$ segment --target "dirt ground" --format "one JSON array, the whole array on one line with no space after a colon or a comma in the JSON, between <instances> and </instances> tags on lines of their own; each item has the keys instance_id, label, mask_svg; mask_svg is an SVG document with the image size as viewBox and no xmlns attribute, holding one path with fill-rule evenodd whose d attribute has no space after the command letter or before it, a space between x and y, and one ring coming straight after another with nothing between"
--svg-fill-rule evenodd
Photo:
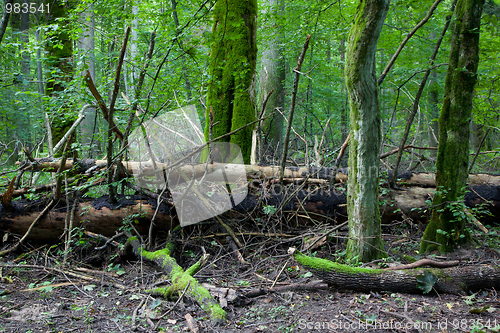
<instances>
[{"instance_id":1,"label":"dirt ground","mask_svg":"<svg viewBox=\"0 0 500 333\"><path fill-rule=\"evenodd\" d=\"M21 250L0 259L0 332L190 332L339 332L500 332L500 297L495 289L477 290L465 296L441 294L416 295L396 293L360 293L347 290L323 289L304 291L291 289L279 292L268 292L256 297L244 297L251 291L294 284L304 284L316 279L309 272L300 268L287 254L288 247L302 245L313 237L306 239L305 235L319 235L326 230L324 225L295 232L296 237L282 238L242 236L247 246L243 254L249 265L240 264L232 254L225 236L217 236L213 230L197 226L177 239L176 260L186 269L201 257L202 247L211 255L208 263L194 276L201 282L235 291L238 297L226 305L227 324L215 326L198 306L185 297L170 300L147 294L147 288L168 283L154 264L122 256L119 249L110 245L102 250L94 250L105 242L85 237L76 238L67 259L67 264L63 264L64 246L29 243ZM408 229L399 223L395 228L384 228L388 258L374 264L406 263L401 259L403 254L415 255L419 242L411 234L421 231ZM492 245L496 235L478 235L480 245L454 254L454 258L461 257L465 264L491 263L498 264L497 252L482 245ZM341 231L320 244L311 255L342 261L344 244ZM187 321L191 316L195 324L190 329ZM7 248L13 244L6 242L3 248Z\"/></svg>"}]
</instances>

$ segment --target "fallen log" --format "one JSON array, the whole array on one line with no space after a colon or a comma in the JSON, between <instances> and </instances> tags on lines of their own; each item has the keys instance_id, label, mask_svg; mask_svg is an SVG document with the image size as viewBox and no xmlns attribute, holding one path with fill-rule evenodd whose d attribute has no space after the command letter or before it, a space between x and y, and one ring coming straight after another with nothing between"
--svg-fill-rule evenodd
<instances>
[{"instance_id":1,"label":"fallen log","mask_svg":"<svg viewBox=\"0 0 500 333\"><path fill-rule=\"evenodd\" d=\"M128 221L134 223L134 227L142 234L147 234L151 220L156 210L156 201L145 198L131 196L127 197L120 197L117 204L110 204L107 200L108 196L104 196L96 200L78 203L74 221L74 227L83 229L110 237ZM7 210L0 206L0 230L6 231L15 234L23 235L47 204L42 200L35 201L23 200L12 201L13 209ZM45 214L36 222L27 239L34 239L46 241L55 241L64 233L67 205L62 206L57 206ZM170 205L161 204L155 220L155 225L158 230L168 230L179 224L172 218Z\"/></svg>"},{"instance_id":2,"label":"fallen log","mask_svg":"<svg viewBox=\"0 0 500 333\"><path fill-rule=\"evenodd\" d=\"M309 176L309 178L335 180L336 183L343 183L347 182L348 172L348 168L335 169L337 168L299 167L286 167L284 175L284 178L303 178ZM210 164L184 165L175 169L169 170L169 164L165 163L155 162L159 170L171 172L169 177L179 177L178 170L180 170L191 177L202 177L205 172L210 173L222 166L218 163ZM409 171L405 172L398 172L399 184L426 187L435 187L435 173L430 173L412 172ZM73 160L68 159L62 171L72 169L76 173L84 173L101 168L105 168L107 164L107 160L82 159L75 164ZM280 167L275 166L244 165L247 177L252 179L279 178ZM34 171L56 172L60 166L60 159L51 159L44 158L36 160L25 168ZM141 170L141 174L147 176L154 176L155 172L154 166L149 162L125 161L123 163L124 168L128 174L134 174L134 171ZM491 185L500 186L500 175L484 174L470 174L468 182L471 185ZM227 174L234 172L240 173L241 165L235 164L224 164L224 168ZM391 171L387 173L391 178Z\"/></svg>"},{"instance_id":3,"label":"fallen log","mask_svg":"<svg viewBox=\"0 0 500 333\"><path fill-rule=\"evenodd\" d=\"M143 196L119 196L117 204L108 203L108 196L97 199L78 203L75 216L75 226L109 237L114 235L116 230L123 226L123 221L133 219L139 221L134 226L143 234L147 234L151 219L155 213L157 200ZM282 208L286 220L292 219L299 224L309 224L311 219L327 223L342 223L347 219L346 196L341 190L313 187L299 190ZM415 221L426 222L428 215L426 200L430 199L433 194L433 188L411 187L402 190L392 190L380 197L382 223L388 224L395 220L410 218ZM22 235L47 204L42 201L14 200L12 210L4 209L0 204L0 230ZM240 213L249 213L266 215L263 209L264 206L280 207L287 196L282 186L277 185L264 190L251 191L242 202L233 208ZM469 186L470 191L465 198L465 203L469 208L488 202L487 207L493 216L483 216L479 219L484 223L497 223L500 212L500 186ZM54 208L37 222L30 234L29 239L56 240L63 233L67 210L66 205ZM173 206L164 200L155 219L156 230L168 230L177 225L178 221L173 212ZM227 217L231 219L231 211Z\"/></svg>"},{"instance_id":4,"label":"fallen log","mask_svg":"<svg viewBox=\"0 0 500 333\"><path fill-rule=\"evenodd\" d=\"M299 264L332 287L363 292L378 292L385 291L389 292L422 293L422 289L417 284L417 277L427 274L433 276L436 280L432 287L437 293L463 294L468 290L477 290L487 288L500 288L500 268L493 265L460 266L445 268L422 268L399 270L372 269L348 266L324 259L309 257L290 247L289 253Z\"/></svg>"},{"instance_id":5,"label":"fallen log","mask_svg":"<svg viewBox=\"0 0 500 333\"><path fill-rule=\"evenodd\" d=\"M240 173L242 164L223 164L218 163L208 164L184 165L179 167L171 168L168 163L155 162L157 168L164 172L169 172L169 177L180 177L180 170L191 177L202 177L205 173L209 174L219 169L223 166L227 174ZM303 178L309 176L318 179L333 179L335 169L329 168L286 167L284 178ZM106 160L83 159L74 164L74 160L68 159L62 171L71 170L76 173L86 173L90 170L104 168L108 165ZM273 178L279 178L280 168L275 166L244 165L247 177L256 179ZM124 168L128 174L133 174L139 170L143 176L155 176L155 170L154 165L150 162L124 161L122 163ZM36 160L25 168L32 171L56 172L60 167L60 159L55 159L44 158ZM348 176L340 172L335 175L335 182L345 182Z\"/></svg>"}]
</instances>

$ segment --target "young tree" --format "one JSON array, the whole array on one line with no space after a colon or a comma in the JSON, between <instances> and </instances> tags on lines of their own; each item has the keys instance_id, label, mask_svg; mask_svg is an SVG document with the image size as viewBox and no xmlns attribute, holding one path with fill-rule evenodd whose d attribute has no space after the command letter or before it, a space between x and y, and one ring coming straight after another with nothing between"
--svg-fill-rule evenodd
<instances>
[{"instance_id":1,"label":"young tree","mask_svg":"<svg viewBox=\"0 0 500 333\"><path fill-rule=\"evenodd\" d=\"M210 81L208 87L205 135L205 139L209 139L211 112L213 115L212 137L216 138L239 128L255 120L255 114L253 86L257 57L256 28L257 0L217 0L213 10L214 14L213 36L214 40L211 49L209 68ZM230 137L227 141L237 144L241 149L244 161L247 165L250 160L252 133L252 127L248 126Z\"/></svg>"},{"instance_id":2,"label":"young tree","mask_svg":"<svg viewBox=\"0 0 500 333\"><path fill-rule=\"evenodd\" d=\"M388 10L389 0L360 0L354 22L350 32L346 57L345 72L346 82L350 103L350 122L351 134L349 156L348 200L349 238L347 246L348 259L364 262L380 257L383 249L382 245L379 206L379 156L381 136L380 125L380 115L377 86L375 74L375 57L377 42Z\"/></svg>"},{"instance_id":3,"label":"young tree","mask_svg":"<svg viewBox=\"0 0 500 333\"><path fill-rule=\"evenodd\" d=\"M436 182L438 190L434 196L432 204L433 209L431 219L424 233L420 250L424 252L437 249L444 253L453 250L456 244L466 241L468 236L465 226L466 219L465 214L457 212L457 208L454 204L464 192L468 175L470 127L472 112L472 104L474 88L477 78L476 74L479 61L479 41L480 23L484 0L458 0L456 7L452 31L452 43L450 52L449 63L445 85L445 95L439 121L440 126L438 152L436 167ZM428 241L440 243L439 246Z\"/></svg>"}]
</instances>

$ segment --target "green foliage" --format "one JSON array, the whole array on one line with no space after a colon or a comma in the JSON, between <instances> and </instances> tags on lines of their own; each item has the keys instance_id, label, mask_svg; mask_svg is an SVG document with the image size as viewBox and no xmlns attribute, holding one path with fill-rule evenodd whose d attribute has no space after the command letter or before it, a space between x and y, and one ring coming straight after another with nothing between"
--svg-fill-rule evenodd
<instances>
[{"instance_id":1,"label":"green foliage","mask_svg":"<svg viewBox=\"0 0 500 333\"><path fill-rule=\"evenodd\" d=\"M425 294L430 292L437 281L437 276L436 276L427 270L425 270L423 274L416 276L417 283L417 287Z\"/></svg>"},{"instance_id":2,"label":"green foliage","mask_svg":"<svg viewBox=\"0 0 500 333\"><path fill-rule=\"evenodd\" d=\"M272 215L276 212L277 208L275 206L271 205L264 205L263 208L263 212L268 215Z\"/></svg>"}]
</instances>

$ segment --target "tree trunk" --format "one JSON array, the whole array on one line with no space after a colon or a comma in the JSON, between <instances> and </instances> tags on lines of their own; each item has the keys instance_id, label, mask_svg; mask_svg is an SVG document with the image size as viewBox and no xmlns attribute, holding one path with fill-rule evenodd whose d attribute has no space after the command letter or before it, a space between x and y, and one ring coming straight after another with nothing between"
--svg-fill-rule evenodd
<instances>
[{"instance_id":1,"label":"tree trunk","mask_svg":"<svg viewBox=\"0 0 500 333\"><path fill-rule=\"evenodd\" d=\"M4 8L1 21L0 22L0 43L2 42L3 38L4 35L7 28L10 16L10 12L8 12L5 9L7 5L8 4L12 5L13 4L13 0L5 0L4 3Z\"/></svg>"},{"instance_id":2,"label":"tree trunk","mask_svg":"<svg viewBox=\"0 0 500 333\"><path fill-rule=\"evenodd\" d=\"M121 197L117 204L111 204L107 197L101 197L94 201L82 202L77 205L73 228L80 228L106 236L112 236L124 225L128 226L128 220L141 234L147 234L151 220L155 212L157 200L137 199L130 197ZM8 211L0 205L0 230L16 234L23 235L45 207L45 202L14 201L12 210ZM45 241L56 241L64 232L68 206L65 204L62 206L54 208L42 217L33 228L28 238ZM159 230L171 230L177 223L173 221L169 205L162 204L155 220L155 227Z\"/></svg>"},{"instance_id":3,"label":"tree trunk","mask_svg":"<svg viewBox=\"0 0 500 333\"><path fill-rule=\"evenodd\" d=\"M72 80L74 72L73 63L73 42L68 31L67 23L68 17L68 2L64 2L60 0L57 0L51 3L48 25L52 27L47 34L50 38L46 41L48 76L47 74L46 94L58 100L56 103L58 107L52 107L50 111L53 116L51 120L53 143L54 147L71 126L75 119L70 110L71 106L67 104L66 99L62 96L69 82ZM72 138L68 145L70 147L75 138ZM58 110L57 114L52 110Z\"/></svg>"},{"instance_id":4,"label":"tree trunk","mask_svg":"<svg viewBox=\"0 0 500 333\"><path fill-rule=\"evenodd\" d=\"M205 140L209 140L211 125L209 113L213 112L213 123L212 136L215 138L239 128L255 120L255 111L253 93L253 81L255 73L257 54L256 31L257 0L217 0L214 9L214 24L213 28L214 42L211 49L209 68L210 80L208 88L206 117ZM252 125L232 135L227 141L236 144L240 147L245 164L249 164L252 141Z\"/></svg>"},{"instance_id":5,"label":"tree trunk","mask_svg":"<svg viewBox=\"0 0 500 333\"><path fill-rule=\"evenodd\" d=\"M453 204L462 195L468 177L470 124L472 113L472 104L474 88L477 78L476 74L479 60L479 36L481 16L484 0L458 0L456 7L452 31L452 42L447 75L445 83L445 96L439 121L440 130L436 171L437 192L433 199L433 209L430 223L425 230L420 249L422 253L436 249L442 252L452 251L456 244L467 241L469 237L465 227L466 217L458 211L462 209ZM425 241L438 242L440 246Z\"/></svg>"},{"instance_id":6,"label":"tree trunk","mask_svg":"<svg viewBox=\"0 0 500 333\"><path fill-rule=\"evenodd\" d=\"M348 206L349 226L349 238L347 248L347 252L350 259L362 262L369 261L382 255L382 247L378 193L379 171L379 156L381 136L380 127L380 115L377 86L375 74L375 56L377 43L388 9L389 2L385 0L361 0L357 10L356 17L349 36L345 68L346 84L350 100L350 117L351 137L349 155Z\"/></svg>"},{"instance_id":7,"label":"tree trunk","mask_svg":"<svg viewBox=\"0 0 500 333\"><path fill-rule=\"evenodd\" d=\"M93 82L96 82L95 77L95 39L94 35L95 25L95 20L92 4L91 6L80 15L83 22L84 30L82 35L79 40L79 47L82 52L83 62L84 64L88 65L88 69ZM80 128L81 138L81 142L85 158L94 158L98 153L97 141L94 136L98 130L97 125L97 109L94 107L89 107L84 110L85 118L82 122Z\"/></svg>"},{"instance_id":8,"label":"tree trunk","mask_svg":"<svg viewBox=\"0 0 500 333\"><path fill-rule=\"evenodd\" d=\"M270 155L276 159L274 155L276 151L282 151L283 129L284 119L276 110L276 108L284 109L285 91L284 92L285 70L285 66L282 47L282 34L279 23L272 19L270 27L266 27L267 31L271 34L269 43L267 45L266 49L262 51L261 64L261 69L259 79L259 87L258 104L260 109L263 102L271 90L275 90L267 102L264 115L275 114L261 123L261 132L259 137L261 154ZM278 16L281 5L278 0L267 0L267 5L269 9L269 13L271 17ZM260 164L262 161L262 156L258 156Z\"/></svg>"},{"instance_id":9,"label":"tree trunk","mask_svg":"<svg viewBox=\"0 0 500 333\"><path fill-rule=\"evenodd\" d=\"M348 169L341 169L338 173L336 168L298 167L285 167L284 178L289 178L302 179L308 176L312 179L323 179L333 181L337 183L341 182L346 183L348 180ZM407 172L399 172L397 178L400 185L410 185L424 187L436 187L435 177L435 173ZM92 170L105 168L107 160L81 159L75 164L72 159L68 159L61 171L73 169L73 173L88 173ZM247 178L275 178L279 177L280 168L277 166L267 166L245 165ZM35 159L35 163L30 166L29 170L36 171L57 172L61 164L61 160L55 159L41 158L43 159ZM489 185L500 186L500 176L485 173L481 174L469 174L468 183L472 185ZM154 176L155 170L153 165L149 162L123 161L123 165L128 174L133 174L135 170L140 169L142 174L149 176ZM213 172L214 168L221 167L216 164L214 165L208 165L203 164L191 165L185 165L177 168L187 174L192 175L192 177L202 177L205 172ZM238 165L227 164L226 171L230 177L235 169L239 174ZM156 162L159 171L164 172L168 169L168 165L160 162ZM175 178L175 169L170 176Z\"/></svg>"}]
</instances>

